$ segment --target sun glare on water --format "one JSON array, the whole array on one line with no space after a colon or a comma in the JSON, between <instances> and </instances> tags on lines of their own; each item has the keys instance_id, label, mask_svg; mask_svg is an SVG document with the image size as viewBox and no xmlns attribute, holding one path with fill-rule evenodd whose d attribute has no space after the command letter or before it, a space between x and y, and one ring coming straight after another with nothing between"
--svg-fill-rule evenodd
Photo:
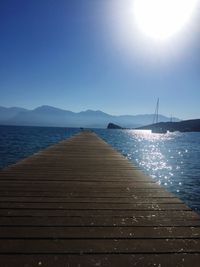
<instances>
[{"instance_id":1,"label":"sun glare on water","mask_svg":"<svg viewBox=\"0 0 200 267\"><path fill-rule=\"evenodd\" d=\"M192 16L196 6L198 0L135 0L133 7L134 16L136 23L140 31L147 36L152 38L158 41L165 41L176 34L183 30L183 29L190 20Z\"/></svg>"}]
</instances>

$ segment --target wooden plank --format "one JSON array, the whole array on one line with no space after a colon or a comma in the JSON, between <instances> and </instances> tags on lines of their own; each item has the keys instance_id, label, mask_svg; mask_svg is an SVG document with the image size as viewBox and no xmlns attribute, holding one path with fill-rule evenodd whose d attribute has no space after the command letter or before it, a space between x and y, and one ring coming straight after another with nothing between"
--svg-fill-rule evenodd
<instances>
[{"instance_id":1,"label":"wooden plank","mask_svg":"<svg viewBox=\"0 0 200 267\"><path fill-rule=\"evenodd\" d=\"M152 238L171 238L173 239L178 238L195 239L200 238L200 227L20 227L0 227L0 239L7 238L20 238L24 239L35 238L40 239L44 238L69 239L101 239L112 238L121 239Z\"/></svg>"},{"instance_id":2,"label":"wooden plank","mask_svg":"<svg viewBox=\"0 0 200 267\"><path fill-rule=\"evenodd\" d=\"M128 267L138 266L165 267L167 266L170 267L174 266L179 267L199 267L200 258L200 254L187 254L183 253L163 254L139 254L127 254L125 255L121 254L109 255L111 254L93 255L83 255L85 254L75 255L37 255L34 254L30 255L1 255L1 263L3 267L16 267L18 262L19 266L24 266L31 267L40 266L47 267L52 266L61 267L65 266L68 267L101 267L99 266L108 267L112 266L119 267L125 266Z\"/></svg>"},{"instance_id":3,"label":"wooden plank","mask_svg":"<svg viewBox=\"0 0 200 267\"><path fill-rule=\"evenodd\" d=\"M45 194L49 193L50 194L55 193L55 194L60 192L60 194L71 195L76 195L81 194L87 196L87 194L94 196L98 196L95 194L102 195L105 193L105 195L109 195L109 196L113 194L123 196L127 196L131 195L138 194L144 195L149 194L153 195L158 196L163 194L165 196L169 196L169 194L160 189L142 188L131 188L133 189L127 188L97 188L87 188L81 187L83 188L76 187L72 188L54 187L46 187L41 190L40 186L39 186L35 188L31 187L30 189L26 187L20 188L7 188L9 187L0 188L1 189L0 193L11 192L16 193L20 192L23 193L40 192L41 194Z\"/></svg>"},{"instance_id":4,"label":"wooden plank","mask_svg":"<svg viewBox=\"0 0 200 267\"><path fill-rule=\"evenodd\" d=\"M37 209L54 210L58 209L59 210L109 210L161 210L191 210L186 205L182 203L170 204L149 204L145 203L137 204L133 203L129 204L123 203L61 203L63 202L55 203L43 203L45 202L37 203L28 203L22 202L24 203L12 202L3 202L1 203L0 204L0 209Z\"/></svg>"},{"instance_id":5,"label":"wooden plank","mask_svg":"<svg viewBox=\"0 0 200 267\"><path fill-rule=\"evenodd\" d=\"M10 203L14 202L21 203L19 202L26 203L87 203L91 203L91 197L87 197L83 198L79 197L73 198L75 197L59 197L61 198L55 197L45 197L37 196L27 197L21 196L1 197L0 195L0 202L5 202ZM92 200L93 203L116 203L127 204L136 203L140 204L145 203L170 204L174 204L181 203L183 202L179 199L174 197L152 198L131 197L117 198L111 198L113 197L107 198L103 197L97 198L99 197L94 197Z\"/></svg>"},{"instance_id":6,"label":"wooden plank","mask_svg":"<svg viewBox=\"0 0 200 267\"><path fill-rule=\"evenodd\" d=\"M30 188L28 191L24 191L20 190L20 192L15 190L3 191L2 192L0 188L0 196L10 196L16 197L20 196L23 197L25 196L30 198L35 197L48 197L55 198L53 197L61 198L65 197L82 198L88 198L92 199L97 197L106 198L104 199L113 198L121 199L130 197L131 198L137 198L139 197L143 199L156 198L176 198L171 194L165 191L160 191L154 190L152 193L151 190L150 190L143 192L134 190L134 192L127 191L127 192L115 192L90 192L92 191L86 192L77 192L79 191L73 192L68 192L61 190L59 192L55 191L51 192L52 191L43 191L37 190L39 191L32 191Z\"/></svg>"},{"instance_id":7,"label":"wooden plank","mask_svg":"<svg viewBox=\"0 0 200 267\"><path fill-rule=\"evenodd\" d=\"M200 227L200 220L195 218L187 218L182 217L178 218L169 217L165 218L149 216L145 217L139 217L134 216L130 217L107 216L90 216L86 217L78 216L72 216L68 217L64 216L47 216L26 216L25 217L19 216L14 217L12 216L0 217L0 226L42 226L74 226L72 227L79 226L84 226L84 227L88 226L92 227L97 226L107 226L111 227L112 226L117 227L121 226L123 227L127 226L132 227L144 227L148 226L155 227L161 226L162 227L166 226L167 227L183 226L194 227Z\"/></svg>"},{"instance_id":8,"label":"wooden plank","mask_svg":"<svg viewBox=\"0 0 200 267\"><path fill-rule=\"evenodd\" d=\"M139 253L182 253L200 253L200 239L154 239L152 243L152 239L123 239L125 240L117 239L92 239L92 240L84 238L85 239L47 239L29 239L6 239L0 240L0 246L2 254L7 253L30 254L30 253L35 254L41 253L42 254L50 253L59 254L80 254L80 252L84 253L95 254L103 253L110 254L120 254L128 253L126 254Z\"/></svg>"},{"instance_id":9,"label":"wooden plank","mask_svg":"<svg viewBox=\"0 0 200 267\"><path fill-rule=\"evenodd\" d=\"M134 210L134 212L131 210L87 210L89 209L83 210L59 210L53 209L49 210L43 209L0 209L0 216L6 216L29 217L40 217L44 216L53 217L75 217L73 216L84 217L93 216L93 217L97 216L112 217L132 218L133 216L136 218L160 218L160 222L163 219L169 218L188 219L194 219L198 220L199 219L199 215L189 210L184 211L182 210L154 210L156 211L148 210Z\"/></svg>"}]
</instances>

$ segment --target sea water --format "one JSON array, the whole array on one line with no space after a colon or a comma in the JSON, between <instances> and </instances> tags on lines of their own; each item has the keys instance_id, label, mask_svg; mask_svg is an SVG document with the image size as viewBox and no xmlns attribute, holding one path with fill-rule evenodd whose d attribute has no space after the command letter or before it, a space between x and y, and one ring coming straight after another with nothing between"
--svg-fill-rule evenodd
<instances>
[{"instance_id":1,"label":"sea water","mask_svg":"<svg viewBox=\"0 0 200 267\"><path fill-rule=\"evenodd\" d=\"M149 131L121 130L93 129L97 134L121 153L134 164L140 167L142 171L149 175L158 183L165 187L170 191L174 193L192 208L200 212L200 133L179 133L179 132L164 134L153 134ZM79 132L81 130L77 128L36 127L26 127L4 126L0 126L0 168L3 168L37 152L42 149L54 144Z\"/></svg>"},{"instance_id":2,"label":"sea water","mask_svg":"<svg viewBox=\"0 0 200 267\"><path fill-rule=\"evenodd\" d=\"M178 132L163 134L152 134L151 131L123 130L96 130L96 133L121 153L128 159L136 165L140 167L143 172L150 176L159 184L165 187L187 203L190 207L200 212L200 133L182 133Z\"/></svg>"},{"instance_id":3,"label":"sea water","mask_svg":"<svg viewBox=\"0 0 200 267\"><path fill-rule=\"evenodd\" d=\"M62 140L71 136L79 132L79 129L75 128L48 127L34 127L12 126L0 126L0 169L8 166L41 150Z\"/></svg>"}]
</instances>

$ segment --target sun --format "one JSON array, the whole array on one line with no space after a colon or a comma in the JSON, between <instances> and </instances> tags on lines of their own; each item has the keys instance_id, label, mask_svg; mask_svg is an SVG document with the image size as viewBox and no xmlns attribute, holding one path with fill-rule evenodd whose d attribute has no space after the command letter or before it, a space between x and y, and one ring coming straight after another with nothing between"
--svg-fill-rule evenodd
<instances>
[{"instance_id":1,"label":"sun","mask_svg":"<svg viewBox=\"0 0 200 267\"><path fill-rule=\"evenodd\" d=\"M160 41L165 41L182 31L187 24L190 20L195 10L196 5L198 0L134 0L133 10L136 23L137 26L143 34L155 40Z\"/></svg>"}]
</instances>

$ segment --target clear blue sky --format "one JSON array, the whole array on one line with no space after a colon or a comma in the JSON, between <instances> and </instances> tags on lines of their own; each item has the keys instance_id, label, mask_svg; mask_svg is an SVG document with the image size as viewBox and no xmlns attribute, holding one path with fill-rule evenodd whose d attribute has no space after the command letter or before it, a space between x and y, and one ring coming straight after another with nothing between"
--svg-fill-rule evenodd
<instances>
[{"instance_id":1,"label":"clear blue sky","mask_svg":"<svg viewBox=\"0 0 200 267\"><path fill-rule=\"evenodd\" d=\"M123 21L125 19L117 5L112 4L113 0L0 0L0 106L19 106L31 109L44 104L74 111L79 111L88 109L101 110L113 114L136 114L153 113L158 96L160 100L160 114L171 115L182 118L200 118L200 31L193 26L180 41L174 40L162 50L157 49L147 42L143 44L143 48L138 48L140 41L130 26ZM196 15L196 25L200 20L199 11ZM126 7L130 0L122 1ZM129 38L125 38L125 34L132 38L129 43Z\"/></svg>"}]
</instances>

